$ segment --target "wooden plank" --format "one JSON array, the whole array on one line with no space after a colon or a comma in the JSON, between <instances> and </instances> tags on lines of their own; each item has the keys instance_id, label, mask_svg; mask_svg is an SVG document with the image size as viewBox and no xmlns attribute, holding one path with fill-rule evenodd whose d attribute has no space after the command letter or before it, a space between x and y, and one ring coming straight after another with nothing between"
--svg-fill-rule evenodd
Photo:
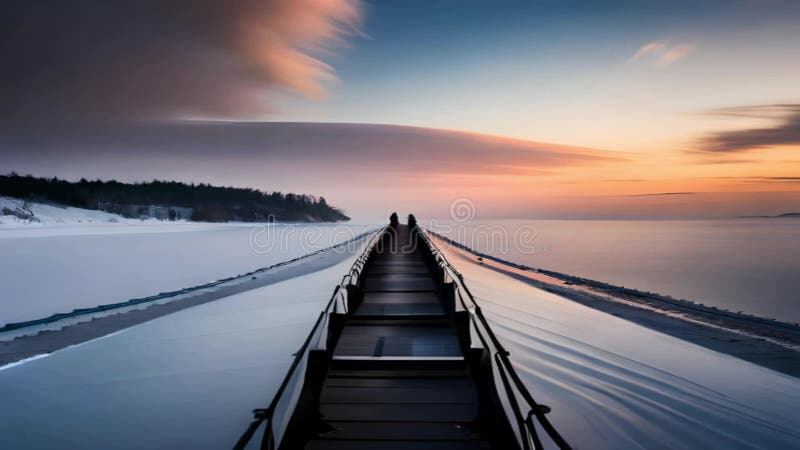
<instances>
[{"instance_id":1,"label":"wooden plank","mask_svg":"<svg viewBox=\"0 0 800 450\"><path fill-rule=\"evenodd\" d=\"M401 272L386 272L388 273L376 274L368 274L368 278L375 280L392 280L397 279L420 278L429 279L433 276L429 273L423 274L412 274Z\"/></svg>"},{"instance_id":2,"label":"wooden plank","mask_svg":"<svg viewBox=\"0 0 800 450\"><path fill-rule=\"evenodd\" d=\"M468 423L405 422L326 422L334 430L324 434L321 438L327 440L387 440L398 441L421 440L448 441L478 440L481 436L472 429Z\"/></svg>"},{"instance_id":3,"label":"wooden plank","mask_svg":"<svg viewBox=\"0 0 800 450\"><path fill-rule=\"evenodd\" d=\"M392 369L374 370L359 370L337 369L329 372L329 377L353 378L373 378L377 377L388 378L419 378L436 377L447 378L449 377L456 378L464 377L467 373L465 369L413 370L396 370ZM334 361L334 363L343 364L361 363L356 361ZM458 361L459 364L463 364L463 361ZM445 361L449 363L453 361Z\"/></svg>"},{"instance_id":4,"label":"wooden plank","mask_svg":"<svg viewBox=\"0 0 800 450\"><path fill-rule=\"evenodd\" d=\"M439 303L424 302L392 304L371 303L363 302L357 309L354 316L372 316L376 317L385 316L443 316L445 311Z\"/></svg>"},{"instance_id":5,"label":"wooden plank","mask_svg":"<svg viewBox=\"0 0 800 450\"><path fill-rule=\"evenodd\" d=\"M432 277L428 277L412 276L414 277L396 278L378 278L368 277L365 283L364 292L386 292L409 291L432 291L436 288Z\"/></svg>"},{"instance_id":6,"label":"wooden plank","mask_svg":"<svg viewBox=\"0 0 800 450\"><path fill-rule=\"evenodd\" d=\"M365 303L388 303L392 304L409 303L415 303L424 302L440 304L438 296L432 292L368 292L364 294L363 301Z\"/></svg>"},{"instance_id":7,"label":"wooden plank","mask_svg":"<svg viewBox=\"0 0 800 450\"><path fill-rule=\"evenodd\" d=\"M425 275L431 273L427 266L421 265L393 265L395 266L379 264L370 266L366 271L367 276L394 274Z\"/></svg>"},{"instance_id":8,"label":"wooden plank","mask_svg":"<svg viewBox=\"0 0 800 450\"><path fill-rule=\"evenodd\" d=\"M453 328L447 325L429 324L422 322L418 325L413 325L411 321L406 321L407 324L382 324L381 321L372 321L371 323L360 325L345 325L342 336L355 335L388 336L423 337L430 336L447 336L456 339L456 334Z\"/></svg>"},{"instance_id":9,"label":"wooden plank","mask_svg":"<svg viewBox=\"0 0 800 450\"><path fill-rule=\"evenodd\" d=\"M320 399L321 403L436 403L475 403L477 399L477 393L474 387L440 386L435 388L415 387L394 387L390 388L384 387L372 387L358 386L336 387L330 386L323 389Z\"/></svg>"},{"instance_id":10,"label":"wooden plank","mask_svg":"<svg viewBox=\"0 0 800 450\"><path fill-rule=\"evenodd\" d=\"M334 352L334 357L356 356L429 357L445 357L462 356L459 342L455 336L382 336L360 335L342 335ZM377 349L380 343L381 348Z\"/></svg>"},{"instance_id":11,"label":"wooden plank","mask_svg":"<svg viewBox=\"0 0 800 450\"><path fill-rule=\"evenodd\" d=\"M452 403L448 404L413 403L401 404L321 403L320 410L323 420L342 421L386 421L409 422L470 422L476 419L478 411L477 404Z\"/></svg>"},{"instance_id":12,"label":"wooden plank","mask_svg":"<svg viewBox=\"0 0 800 450\"><path fill-rule=\"evenodd\" d=\"M356 441L316 440L308 443L305 448L307 450L487 450L491 448L488 443L477 441L454 441L446 442L424 441L407 441L403 442L381 441L377 440L373 441Z\"/></svg>"},{"instance_id":13,"label":"wooden plank","mask_svg":"<svg viewBox=\"0 0 800 450\"><path fill-rule=\"evenodd\" d=\"M417 388L442 389L450 387L463 388L474 388L474 383L472 379L463 376L458 378L352 378L327 377L322 388L331 387L373 387L396 388Z\"/></svg>"}]
</instances>

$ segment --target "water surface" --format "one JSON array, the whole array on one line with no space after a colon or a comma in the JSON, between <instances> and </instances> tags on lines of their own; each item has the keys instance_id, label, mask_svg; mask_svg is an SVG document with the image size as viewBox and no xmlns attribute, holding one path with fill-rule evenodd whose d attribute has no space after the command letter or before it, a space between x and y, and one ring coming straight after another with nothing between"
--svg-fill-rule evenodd
<instances>
[{"instance_id":1,"label":"water surface","mask_svg":"<svg viewBox=\"0 0 800 450\"><path fill-rule=\"evenodd\" d=\"M581 220L506 220L437 224L431 228L475 249L513 262L690 300L735 311L800 323L800 220L786 219L731 219L725 220L615 221Z\"/></svg>"}]
</instances>

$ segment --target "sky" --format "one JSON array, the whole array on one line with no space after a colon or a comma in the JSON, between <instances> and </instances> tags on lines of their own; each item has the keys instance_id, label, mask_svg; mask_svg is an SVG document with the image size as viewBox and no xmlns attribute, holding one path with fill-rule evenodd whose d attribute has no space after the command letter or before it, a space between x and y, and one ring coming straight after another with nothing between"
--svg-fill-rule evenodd
<instances>
[{"instance_id":1,"label":"sky","mask_svg":"<svg viewBox=\"0 0 800 450\"><path fill-rule=\"evenodd\" d=\"M452 203L467 198L479 218L701 217L776 214L800 210L800 2L779 0L695 1L472 1L242 0L234 3L208 0L145 0L127 3L86 0L68 2L11 0L0 5L0 55L6 69L0 72L0 171L78 179L82 177L136 181L164 178L321 195L356 219L379 218L395 209L425 217L447 217Z\"/></svg>"}]
</instances>

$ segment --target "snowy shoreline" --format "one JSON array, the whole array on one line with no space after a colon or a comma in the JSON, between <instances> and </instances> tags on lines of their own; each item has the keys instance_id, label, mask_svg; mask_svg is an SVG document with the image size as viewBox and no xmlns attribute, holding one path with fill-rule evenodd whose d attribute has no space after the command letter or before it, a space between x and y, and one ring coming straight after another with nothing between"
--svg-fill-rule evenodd
<instances>
[{"instance_id":1,"label":"snowy shoreline","mask_svg":"<svg viewBox=\"0 0 800 450\"><path fill-rule=\"evenodd\" d=\"M490 269L586 306L624 319L663 333L796 377L800 378L800 325L743 314L738 314L681 300L662 301L665 297L659 295L639 292L631 293L606 284L549 271L522 266L480 253L440 235L431 233L435 239L447 241L442 245L450 246L459 257L475 262L476 258L481 258L480 264Z\"/></svg>"},{"instance_id":2,"label":"snowy shoreline","mask_svg":"<svg viewBox=\"0 0 800 450\"><path fill-rule=\"evenodd\" d=\"M133 226L139 226L171 224L175 225L186 224L205 224L209 225L228 224L259 225L267 222L215 222L185 219L181 218L175 220L161 219L153 217L133 218L102 210L88 209L53 203L37 202L8 196L0 195L0 230L51 229L49 230L68 229L75 226L88 227L100 230L122 225ZM326 222L310 219L302 222L282 221L268 222L273 223L289 224L293 223L302 224L343 223L341 222Z\"/></svg>"},{"instance_id":3,"label":"snowy shoreline","mask_svg":"<svg viewBox=\"0 0 800 450\"><path fill-rule=\"evenodd\" d=\"M48 317L54 314L150 297L162 293L174 293L187 287L207 284L235 274L243 274L332 246L375 227L367 224L305 223L288 222L256 223L233 222L223 223L121 219L115 222L79 219L84 222L70 223L67 209L48 207L55 210L48 217L54 220L35 223L0 225L0 264L4 269L0 275L5 301L0 303L0 325L30 321ZM1 221L14 216L1 216ZM36 212L37 204L29 208Z\"/></svg>"},{"instance_id":4,"label":"snowy shoreline","mask_svg":"<svg viewBox=\"0 0 800 450\"><path fill-rule=\"evenodd\" d=\"M0 330L0 370L25 360L31 360L64 348L106 336L112 333L188 308L328 268L346 259L357 249L351 244L361 242L374 232L368 231L342 243L261 269L210 283L150 297L91 308L79 309L72 312L16 324L8 324Z\"/></svg>"}]
</instances>

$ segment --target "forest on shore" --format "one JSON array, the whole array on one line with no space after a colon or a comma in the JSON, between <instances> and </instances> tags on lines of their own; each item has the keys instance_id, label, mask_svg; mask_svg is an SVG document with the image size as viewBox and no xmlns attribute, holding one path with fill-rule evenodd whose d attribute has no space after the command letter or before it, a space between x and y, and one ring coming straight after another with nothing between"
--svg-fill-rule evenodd
<instances>
[{"instance_id":1,"label":"forest on shore","mask_svg":"<svg viewBox=\"0 0 800 450\"><path fill-rule=\"evenodd\" d=\"M341 210L328 204L325 198L302 194L267 192L251 188L214 186L203 183L199 184L157 180L138 183L125 183L114 180L107 181L82 179L76 183L57 178L44 178L12 173L0 176L0 195L32 201L49 203L117 213L127 217L144 217L149 215L164 219L182 218L197 221L222 222L233 221L256 222L281 221L314 222L333 222L350 220Z\"/></svg>"}]
</instances>

